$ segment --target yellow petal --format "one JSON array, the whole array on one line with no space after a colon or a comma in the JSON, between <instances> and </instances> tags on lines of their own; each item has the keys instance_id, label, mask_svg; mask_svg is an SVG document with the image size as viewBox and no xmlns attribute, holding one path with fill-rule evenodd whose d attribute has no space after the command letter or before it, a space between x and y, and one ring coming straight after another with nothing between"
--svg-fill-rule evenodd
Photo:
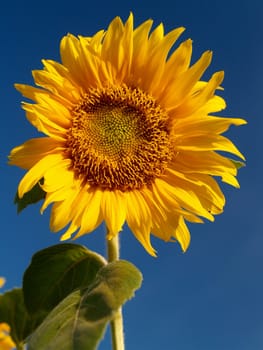
<instances>
[{"instance_id":1,"label":"yellow petal","mask_svg":"<svg viewBox=\"0 0 263 350\"><path fill-rule=\"evenodd\" d=\"M203 207L202 203L201 203L199 198L195 192L191 189L181 187L175 184L171 185L167 183L167 181L160 179L156 179L155 184L156 182L156 187L159 191L159 195L164 198L164 201L170 201L169 197L171 197L183 208L197 215L202 216L206 218L211 221L215 220L212 214L207 211L207 209Z\"/></svg>"},{"instance_id":2,"label":"yellow petal","mask_svg":"<svg viewBox=\"0 0 263 350\"><path fill-rule=\"evenodd\" d=\"M163 82L162 78L165 70L167 57L169 52L176 41L185 29L181 27L170 32L166 35L163 38L152 50L149 46L149 53L147 65L147 77L149 81L146 80L143 86L151 93L155 96L159 96L160 88L162 88ZM158 69L155 68L158 67Z\"/></svg>"},{"instance_id":3,"label":"yellow petal","mask_svg":"<svg viewBox=\"0 0 263 350\"><path fill-rule=\"evenodd\" d=\"M192 41L193 40L189 39L180 44L180 45L171 55L168 60L165 69L165 81L169 81L174 80L176 76L178 76L184 72L188 69L191 61L192 51ZM165 83L166 87L167 83Z\"/></svg>"},{"instance_id":4,"label":"yellow petal","mask_svg":"<svg viewBox=\"0 0 263 350\"><path fill-rule=\"evenodd\" d=\"M196 136L187 136L180 138L180 144L176 144L176 148L179 152L182 151L207 151L216 150L231 153L235 155L244 160L245 158L233 143L227 138L223 136L219 135L203 134Z\"/></svg>"},{"instance_id":5,"label":"yellow petal","mask_svg":"<svg viewBox=\"0 0 263 350\"><path fill-rule=\"evenodd\" d=\"M204 106L214 95L215 90L217 89L222 82L224 77L224 72L222 71L214 74L208 83L204 84L203 88L201 89L198 88L197 90L194 88L191 95L189 96L188 97L186 101L173 111L174 114L178 117L182 118L182 116L188 116L190 115L195 111Z\"/></svg>"},{"instance_id":6,"label":"yellow petal","mask_svg":"<svg viewBox=\"0 0 263 350\"><path fill-rule=\"evenodd\" d=\"M77 103L79 98L80 98L81 88L75 84L71 82L71 78L68 72L68 77L64 77L50 72L46 70L36 70L32 72L36 84L44 88L53 93L53 97L51 93L49 97L54 99L55 96L57 100L61 100L69 108L70 104ZM36 95L36 101L38 102L41 96L42 95ZM43 62L47 65L46 61Z\"/></svg>"},{"instance_id":7,"label":"yellow petal","mask_svg":"<svg viewBox=\"0 0 263 350\"><path fill-rule=\"evenodd\" d=\"M175 109L178 105L182 104L185 99L191 91L193 87L200 78L209 65L211 61L212 57L212 53L210 51L206 51L197 62L186 71L179 76L169 85L164 93L165 94L163 97L162 102L166 107L168 111ZM176 90L176 94L174 93Z\"/></svg>"},{"instance_id":8,"label":"yellow petal","mask_svg":"<svg viewBox=\"0 0 263 350\"><path fill-rule=\"evenodd\" d=\"M52 121L53 118L49 116L51 116L52 112L44 108L40 105L36 104L36 105L29 104L27 103L23 103L22 106L23 108L26 112L26 116L27 118L33 126L37 128L37 130L59 141L65 141L66 135L66 129Z\"/></svg>"},{"instance_id":9,"label":"yellow petal","mask_svg":"<svg viewBox=\"0 0 263 350\"><path fill-rule=\"evenodd\" d=\"M140 242L144 247L149 254L153 256L157 256L156 255L155 251L151 244L150 239L150 233L152 225L152 216L146 202L140 192L141 191L133 191L126 193L127 199L127 223L131 230L135 236Z\"/></svg>"},{"instance_id":10,"label":"yellow petal","mask_svg":"<svg viewBox=\"0 0 263 350\"><path fill-rule=\"evenodd\" d=\"M148 38L150 30L152 26L153 22L152 20L148 20L144 22L134 30L133 37L133 52L132 71L132 75L137 75L138 79L139 77L142 78L141 74L144 63L147 58L148 48Z\"/></svg>"},{"instance_id":11,"label":"yellow petal","mask_svg":"<svg viewBox=\"0 0 263 350\"><path fill-rule=\"evenodd\" d=\"M62 143L51 138L47 137L37 138L29 140L23 144L14 148L11 152L9 156L9 164L18 166L25 169L28 169L35 165L39 160L49 154L60 153L62 150Z\"/></svg>"},{"instance_id":12,"label":"yellow petal","mask_svg":"<svg viewBox=\"0 0 263 350\"><path fill-rule=\"evenodd\" d=\"M52 207L50 221L50 227L51 231L56 232L57 232L65 227L69 224L72 219L72 209L74 200L78 194L76 190L74 193L73 191L71 196L68 195L63 201L59 202L55 202Z\"/></svg>"},{"instance_id":13,"label":"yellow petal","mask_svg":"<svg viewBox=\"0 0 263 350\"><path fill-rule=\"evenodd\" d=\"M126 218L126 199L124 195L121 191L103 191L102 195L101 204L102 215L103 215L108 231L108 238L112 238L121 231Z\"/></svg>"},{"instance_id":14,"label":"yellow petal","mask_svg":"<svg viewBox=\"0 0 263 350\"><path fill-rule=\"evenodd\" d=\"M87 85L87 76L82 72L85 72L85 61L83 58L82 49L79 40L73 34L69 34L61 39L60 50L61 58L63 65L67 68L71 78L76 84L81 89Z\"/></svg>"},{"instance_id":15,"label":"yellow petal","mask_svg":"<svg viewBox=\"0 0 263 350\"><path fill-rule=\"evenodd\" d=\"M225 200L224 196L219 187L217 183L211 176L204 174L184 174L170 168L167 171L168 174L167 179L172 186L180 186L180 188L188 189L188 191L196 196L199 200L203 208L212 214L216 214L221 213L225 204Z\"/></svg>"},{"instance_id":16,"label":"yellow petal","mask_svg":"<svg viewBox=\"0 0 263 350\"><path fill-rule=\"evenodd\" d=\"M112 66L111 76L113 80L121 84L130 73L130 70L132 62L133 52L133 15L131 12L128 19L124 25L119 17L116 17L111 23L106 33L101 50L101 54L102 58L105 62L110 62Z\"/></svg>"},{"instance_id":17,"label":"yellow petal","mask_svg":"<svg viewBox=\"0 0 263 350\"><path fill-rule=\"evenodd\" d=\"M102 213L101 211L102 191L98 189L96 190L91 190L89 196L84 212L82 213L80 230L74 238L78 238L84 234L89 233L97 228L101 223L103 219Z\"/></svg>"},{"instance_id":18,"label":"yellow petal","mask_svg":"<svg viewBox=\"0 0 263 350\"><path fill-rule=\"evenodd\" d=\"M59 163L48 169L46 171L44 175L44 182L41 186L44 191L48 193L56 191L62 188L62 187L65 189L70 187L74 185L75 180L74 177L74 172L71 170L67 170L69 169L71 164L71 160L69 159L64 159L59 162Z\"/></svg>"},{"instance_id":19,"label":"yellow petal","mask_svg":"<svg viewBox=\"0 0 263 350\"><path fill-rule=\"evenodd\" d=\"M46 195L43 204L40 210L41 214L42 214L47 207L52 203L56 202L60 202L64 200L69 197L71 197L73 196L75 191L74 188L67 188L63 187L58 190L54 191L56 192L46 193Z\"/></svg>"},{"instance_id":20,"label":"yellow petal","mask_svg":"<svg viewBox=\"0 0 263 350\"><path fill-rule=\"evenodd\" d=\"M237 171L236 167L233 162L229 159L218 154L212 151L205 151L203 152L188 152L178 153L178 156L176 158L176 168L185 173L198 173L209 174L215 176L220 176L223 181L235 187L239 187L238 182L235 177L237 175Z\"/></svg>"},{"instance_id":21,"label":"yellow petal","mask_svg":"<svg viewBox=\"0 0 263 350\"><path fill-rule=\"evenodd\" d=\"M236 118L228 118L212 116L201 116L197 114L190 117L182 119L176 121L173 131L177 138L182 135L183 137L185 136L189 137L207 134L208 132L212 135L213 134L219 134L223 133L228 130L231 125L235 125L238 126L246 124L246 122L244 119ZM187 129L187 134L186 132Z\"/></svg>"},{"instance_id":22,"label":"yellow petal","mask_svg":"<svg viewBox=\"0 0 263 350\"><path fill-rule=\"evenodd\" d=\"M79 227L78 225L77 225L72 221L69 227L66 231L61 237L60 240L61 241L69 240L71 238L72 234L76 232Z\"/></svg>"},{"instance_id":23,"label":"yellow petal","mask_svg":"<svg viewBox=\"0 0 263 350\"><path fill-rule=\"evenodd\" d=\"M180 243L181 247L184 252L186 251L190 243L191 238L189 230L186 224L185 223L183 216L180 216L179 219L179 224L174 233L173 237Z\"/></svg>"},{"instance_id":24,"label":"yellow petal","mask_svg":"<svg viewBox=\"0 0 263 350\"><path fill-rule=\"evenodd\" d=\"M18 194L21 199L25 193L31 190L34 185L44 177L46 171L52 167L55 166L63 160L63 159L61 154L51 154L44 157L29 170L23 178L20 183L18 189Z\"/></svg>"},{"instance_id":25,"label":"yellow petal","mask_svg":"<svg viewBox=\"0 0 263 350\"><path fill-rule=\"evenodd\" d=\"M48 94L49 96L49 92L46 91L40 88L33 87L25 84L14 84L15 88L25 97L32 100L36 101L39 94Z\"/></svg>"},{"instance_id":26,"label":"yellow petal","mask_svg":"<svg viewBox=\"0 0 263 350\"><path fill-rule=\"evenodd\" d=\"M186 210L185 210L181 207L181 203L177 200L177 198L173 196L171 192L167 192L164 196L163 189L164 188L160 188L158 182L155 181L152 185L152 194L156 202L160 207L164 208L166 215L166 219L168 222L168 217L170 217L170 212L175 216L183 215L189 222L199 223L203 222L201 218L200 218L194 214ZM153 217L153 221L155 220Z\"/></svg>"},{"instance_id":27,"label":"yellow petal","mask_svg":"<svg viewBox=\"0 0 263 350\"><path fill-rule=\"evenodd\" d=\"M89 82L89 87L95 87L102 86L102 84L106 79L101 69L102 62L96 51L100 50L98 47L99 43L92 44L92 41L87 38L81 36L79 37L81 49L81 56L84 62L83 65L83 70L84 68L83 74ZM99 40L101 41L104 34L103 31L99 31ZM82 87L85 88L85 86Z\"/></svg>"},{"instance_id":28,"label":"yellow petal","mask_svg":"<svg viewBox=\"0 0 263 350\"><path fill-rule=\"evenodd\" d=\"M39 95L38 101L40 103L37 105L30 105L24 104L24 109L32 111L36 113L43 122L47 123L57 129L64 131L71 126L71 121L72 117L68 109L62 104L49 96L45 94Z\"/></svg>"}]
</instances>

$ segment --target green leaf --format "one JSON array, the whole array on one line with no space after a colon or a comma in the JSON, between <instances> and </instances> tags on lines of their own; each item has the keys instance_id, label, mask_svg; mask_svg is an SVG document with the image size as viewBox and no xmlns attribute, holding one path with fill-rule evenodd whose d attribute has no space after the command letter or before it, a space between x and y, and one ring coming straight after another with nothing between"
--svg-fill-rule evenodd
<instances>
[{"instance_id":1,"label":"green leaf","mask_svg":"<svg viewBox=\"0 0 263 350\"><path fill-rule=\"evenodd\" d=\"M17 288L0 295L0 322L8 323L11 328L11 336L18 348L22 348L23 343L24 343L26 338L30 335L43 320L45 316L44 314L39 315L33 318L27 313L24 303L22 289Z\"/></svg>"},{"instance_id":2,"label":"green leaf","mask_svg":"<svg viewBox=\"0 0 263 350\"><path fill-rule=\"evenodd\" d=\"M76 290L66 297L48 316L32 336L29 341L29 350L55 350L59 349L68 350L94 350L103 336L107 323L113 318L115 312L122 304L133 296L135 290L139 288L142 280L142 276L139 270L133 265L126 261L116 261L101 268L92 286L88 288Z\"/></svg>"},{"instance_id":3,"label":"green leaf","mask_svg":"<svg viewBox=\"0 0 263 350\"><path fill-rule=\"evenodd\" d=\"M87 287L93 282L98 270L106 264L105 259L98 254L89 250L83 246L75 244L58 244L39 251L33 257L31 263L25 272L23 280L23 288L25 304L29 313L33 314L41 310L50 311L62 300L75 289Z\"/></svg>"},{"instance_id":4,"label":"green leaf","mask_svg":"<svg viewBox=\"0 0 263 350\"><path fill-rule=\"evenodd\" d=\"M112 309L116 309L120 307L124 302L133 297L134 291L140 288L142 281L142 274L134 265L127 261L123 260L120 260L110 263L101 269L100 269L96 277L93 288L94 290L102 292L103 296L107 298L107 305Z\"/></svg>"},{"instance_id":5,"label":"green leaf","mask_svg":"<svg viewBox=\"0 0 263 350\"><path fill-rule=\"evenodd\" d=\"M20 199L17 192L15 198L14 202L17 206L17 212L19 213L29 205L32 204L36 203L41 200L45 198L46 193L41 187L39 183L37 183L29 192L25 193L23 197L21 198Z\"/></svg>"},{"instance_id":6,"label":"green leaf","mask_svg":"<svg viewBox=\"0 0 263 350\"><path fill-rule=\"evenodd\" d=\"M106 318L99 319L95 322L89 321L85 314L86 307L85 302L85 296L78 290L72 293L65 298L49 315L32 336L29 340L28 345L28 350L55 350L59 349L68 350L86 350L95 349L99 341L103 336L107 323L108 319Z\"/></svg>"}]
</instances>

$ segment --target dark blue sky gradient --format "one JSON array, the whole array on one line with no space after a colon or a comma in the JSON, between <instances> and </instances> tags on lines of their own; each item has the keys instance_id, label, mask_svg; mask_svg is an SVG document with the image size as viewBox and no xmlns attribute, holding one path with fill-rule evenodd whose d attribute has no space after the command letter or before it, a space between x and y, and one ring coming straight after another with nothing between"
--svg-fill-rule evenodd
<instances>
[{"instance_id":1,"label":"dark blue sky gradient","mask_svg":"<svg viewBox=\"0 0 263 350\"><path fill-rule=\"evenodd\" d=\"M190 226L192 237L190 248L184 255L178 245L153 239L153 245L158 249L158 259L148 255L126 227L121 234L122 258L130 260L141 269L144 275L144 282L135 299L127 303L124 309L126 336L126 350L162 350L263 350L263 284L262 279L263 247L262 160L262 99L263 57L262 34L263 1L258 0L244 1L226 0L216 1L177 1L82 1L25 1L5 1L0 12L1 54L1 151L0 158L1 194L0 198L1 216L0 276L5 276L7 280L5 290L21 285L22 275L33 253L40 249L59 242L60 236L49 232L49 209L42 216L38 213L40 205L32 206L17 216L13 200L17 185L23 174L23 170L7 165L7 156L11 148L39 135L29 123L19 105L23 97L12 87L15 82L32 84L31 69L42 69L41 58L59 59L59 41L67 32L89 36L108 25L112 18L119 14L126 21L130 11L134 12L136 26L148 18L153 18L155 26L163 21L166 32L178 26L187 27L182 39L193 38L193 62L206 50L211 49L214 53L213 61L206 75L206 79L215 71L225 69L224 93L228 108L221 115L247 118L248 126L233 128L227 133L247 158L247 166L241 170L238 177L241 185L240 191L223 184L227 202L224 214L215 218L215 222ZM102 254L105 252L104 227L100 227L96 232L77 241ZM109 339L107 335L99 350L110 350Z\"/></svg>"}]
</instances>

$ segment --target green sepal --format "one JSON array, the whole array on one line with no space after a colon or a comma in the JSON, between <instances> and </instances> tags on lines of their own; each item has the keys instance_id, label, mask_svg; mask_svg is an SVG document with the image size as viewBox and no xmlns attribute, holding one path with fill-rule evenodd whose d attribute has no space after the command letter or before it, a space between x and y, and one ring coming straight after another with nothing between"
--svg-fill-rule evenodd
<instances>
[{"instance_id":1,"label":"green sepal","mask_svg":"<svg viewBox=\"0 0 263 350\"><path fill-rule=\"evenodd\" d=\"M22 349L27 337L32 333L43 320L46 315L45 313L40 313L32 318L28 313L25 307L24 302L22 290L21 288L15 288L15 289L8 291L5 293L0 295L0 322L4 322L8 324L11 328L11 332L10 334L13 340L16 344L17 349Z\"/></svg>"},{"instance_id":2,"label":"green sepal","mask_svg":"<svg viewBox=\"0 0 263 350\"><path fill-rule=\"evenodd\" d=\"M62 300L69 294L76 289L87 287L93 282L99 269L106 264L105 259L100 255L89 250L85 246L74 244L58 244L39 251L33 256L30 264L24 274L23 283L23 288L25 304L29 313L33 314L40 311L50 311Z\"/></svg>"},{"instance_id":3,"label":"green sepal","mask_svg":"<svg viewBox=\"0 0 263 350\"><path fill-rule=\"evenodd\" d=\"M240 168L247 166L246 165L244 162L231 159L230 159L235 166L238 171Z\"/></svg>"},{"instance_id":4,"label":"green sepal","mask_svg":"<svg viewBox=\"0 0 263 350\"><path fill-rule=\"evenodd\" d=\"M93 284L89 288L79 289L74 291L58 304L34 333L30 339L28 345L30 350L55 350L59 349L68 350L94 350L103 336L107 324L113 317L118 308L125 302L132 297L136 289L140 287L142 280L142 276L139 270L133 265L126 261L116 261L101 268L96 277Z\"/></svg>"},{"instance_id":5,"label":"green sepal","mask_svg":"<svg viewBox=\"0 0 263 350\"><path fill-rule=\"evenodd\" d=\"M46 194L46 192L41 188L40 183L37 183L32 189L24 194L22 198L19 198L18 193L17 191L14 201L17 207L17 212L19 213L29 205L32 204L34 204L41 200L45 198Z\"/></svg>"}]
</instances>

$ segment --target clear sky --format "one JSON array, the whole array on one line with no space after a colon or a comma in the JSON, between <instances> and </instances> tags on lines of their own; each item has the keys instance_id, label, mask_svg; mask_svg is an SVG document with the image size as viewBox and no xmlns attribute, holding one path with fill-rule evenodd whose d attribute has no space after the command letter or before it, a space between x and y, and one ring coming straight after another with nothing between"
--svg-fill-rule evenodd
<instances>
[{"instance_id":1,"label":"clear sky","mask_svg":"<svg viewBox=\"0 0 263 350\"><path fill-rule=\"evenodd\" d=\"M223 115L246 118L249 125L237 128L233 127L228 134L247 158L247 166L241 170L238 177L241 185L241 190L223 186L227 201L224 214L217 217L214 223L196 224L190 226L192 237L191 245L186 253L182 253L178 244L168 243L153 239L153 244L158 251L158 259L148 255L126 227L121 234L122 258L129 260L139 267L145 276L143 286L136 294L136 298L126 304L124 311L126 334L126 350L142 349L161 350L263 350L263 282L262 277L263 247L262 154L263 47L262 43L263 25L263 2L259 0L207 0L117 1L49 0L40 1L6 1L1 5L0 20L1 46L0 64L1 76L1 145L0 160L1 194L0 198L1 218L0 275L8 279L3 291L21 285L22 275L33 253L40 249L59 242L59 236L49 232L49 210L42 217L39 213L39 205L32 206L17 216L13 200L17 185L23 174L23 170L7 165L7 156L11 148L37 135L33 127L28 123L19 105L23 97L12 87L15 82L32 84L31 69L42 69L41 58L59 59L59 41L67 32L89 36L103 28L117 15L126 20L130 11L134 12L136 25L149 18L154 19L155 26L163 21L166 31L179 26L185 26L186 30L181 39L193 38L193 60L197 59L204 50L211 49L214 53L214 59L206 77L218 70L225 70L224 96L229 106ZM75 242L86 245L104 255L104 226L93 233ZM109 339L107 335L99 349L109 350Z\"/></svg>"}]
</instances>

